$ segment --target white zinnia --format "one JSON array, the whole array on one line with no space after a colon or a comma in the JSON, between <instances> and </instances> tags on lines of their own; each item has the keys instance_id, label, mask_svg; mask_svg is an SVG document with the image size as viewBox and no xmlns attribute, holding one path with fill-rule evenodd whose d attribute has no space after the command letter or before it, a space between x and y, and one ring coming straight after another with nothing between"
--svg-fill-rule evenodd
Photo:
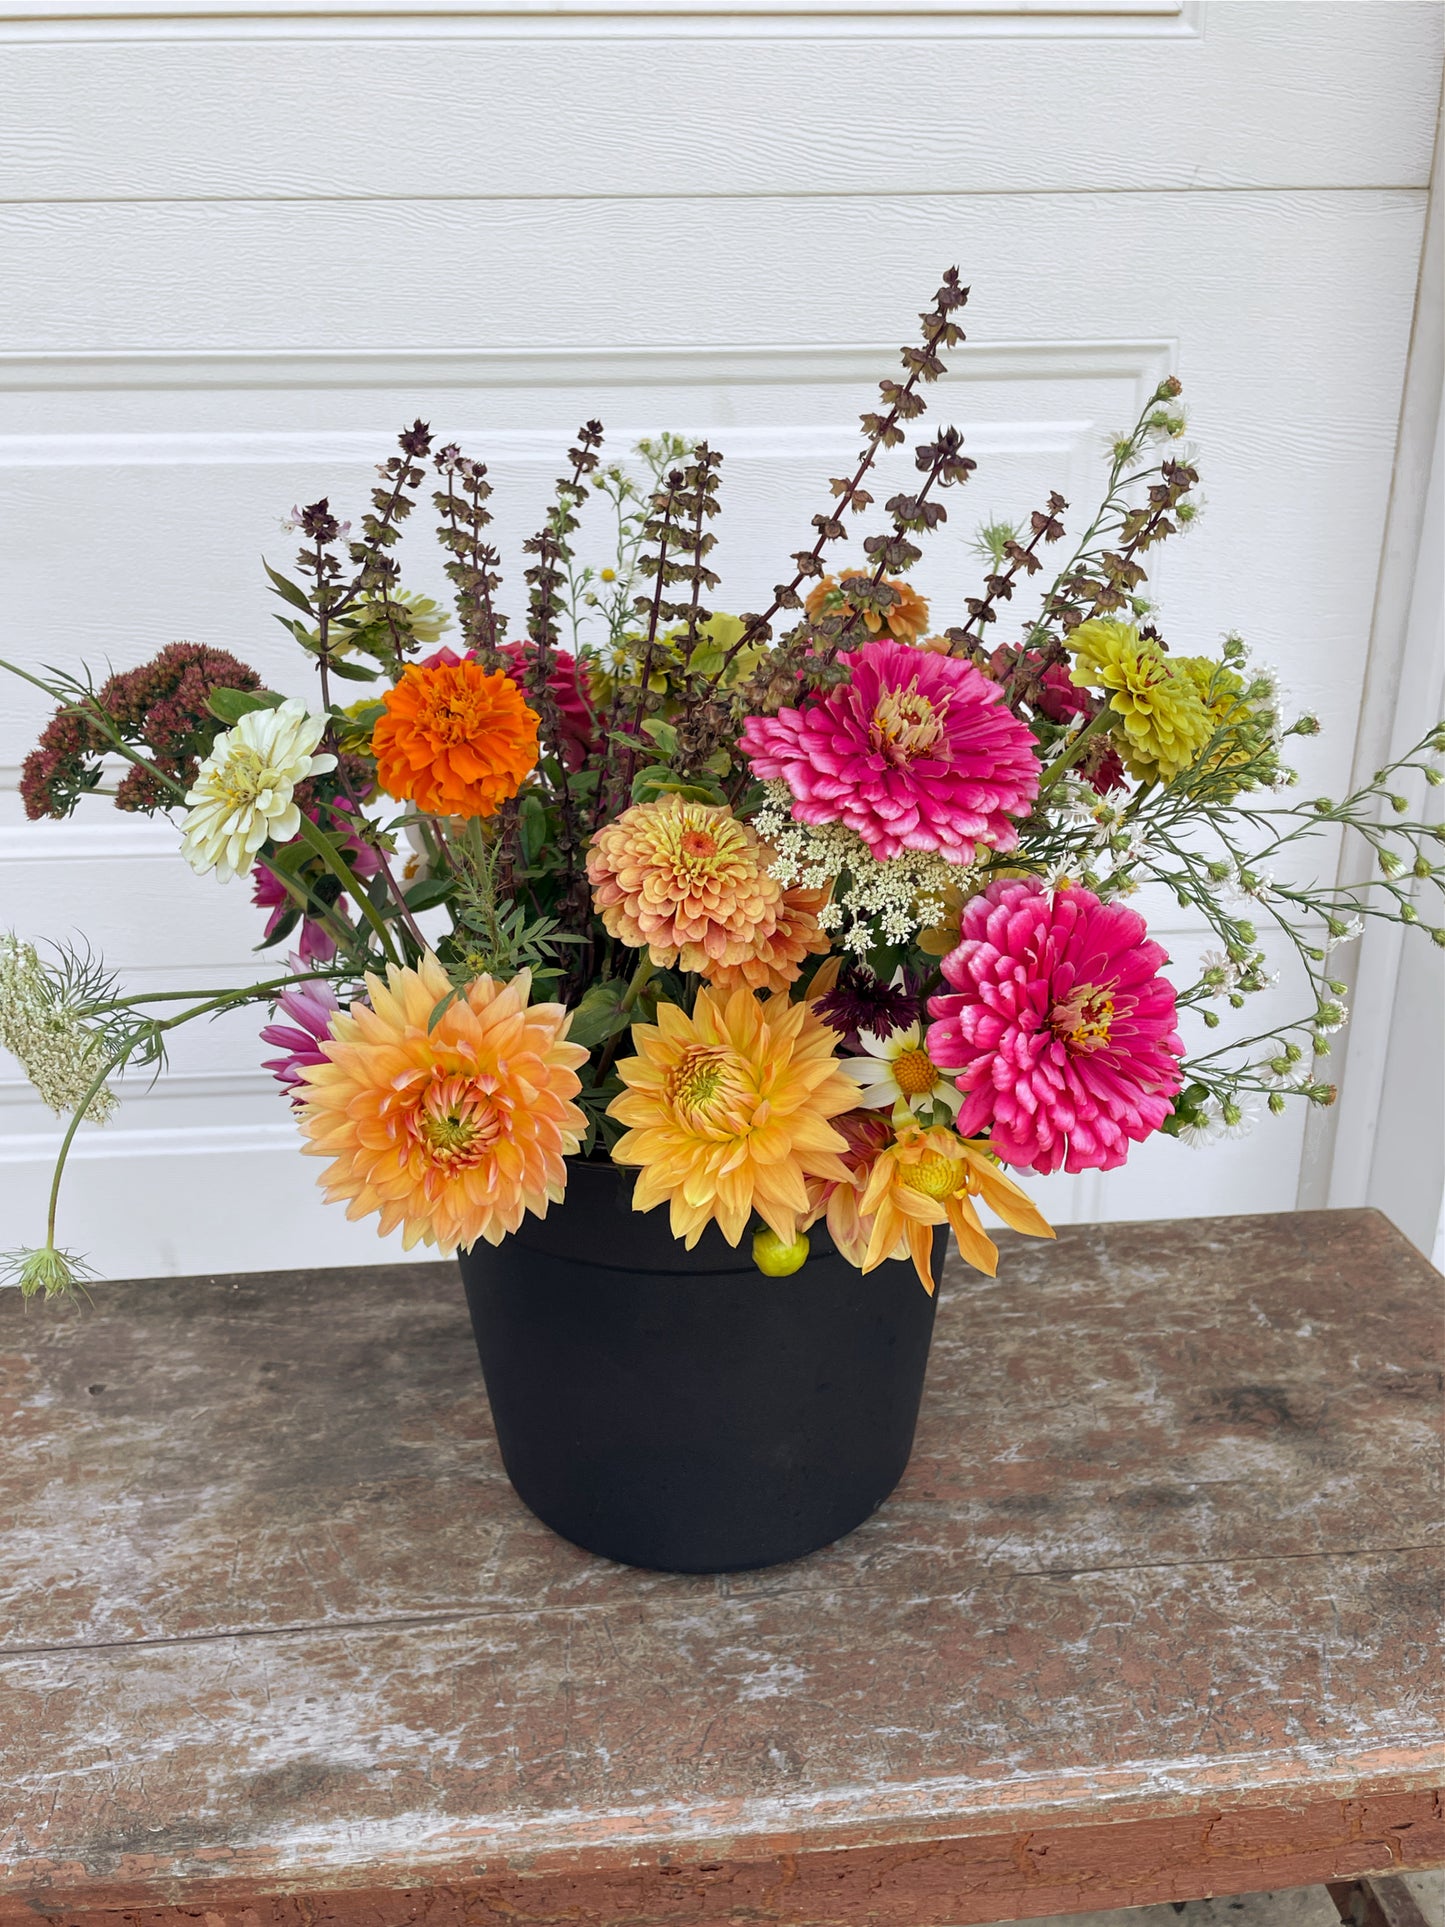
<instances>
[{"instance_id":1,"label":"white zinnia","mask_svg":"<svg viewBox=\"0 0 1445 1927\"><path fill-rule=\"evenodd\" d=\"M215 869L222 880L249 872L260 849L269 838L281 844L297 836L302 818L293 793L300 781L337 767L334 755L314 753L326 726L325 718L309 714L301 702L292 698L273 709L255 709L244 715L235 727L218 736L185 800L190 807L182 832L182 854L200 874Z\"/></svg>"}]
</instances>

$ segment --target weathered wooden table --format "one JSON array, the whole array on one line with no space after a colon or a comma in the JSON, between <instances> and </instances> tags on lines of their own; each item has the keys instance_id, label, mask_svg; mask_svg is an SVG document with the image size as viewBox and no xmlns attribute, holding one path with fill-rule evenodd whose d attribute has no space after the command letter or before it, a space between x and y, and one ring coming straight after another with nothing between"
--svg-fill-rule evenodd
<instances>
[{"instance_id":1,"label":"weathered wooden table","mask_svg":"<svg viewBox=\"0 0 1445 1927\"><path fill-rule=\"evenodd\" d=\"M10 1921L276 1924L779 1922L965 1923L1304 1883L1444 1859L1439 1657L1440 1279L1376 1214L1348 1212L1068 1230L1053 1249L1011 1239L996 1283L954 1271L946 1288L916 1456L896 1498L848 1541L790 1568L710 1580L641 1574L590 1558L551 1536L515 1501L500 1469L457 1279L448 1265L107 1285L78 1310L1 1305L0 1917Z\"/></svg>"}]
</instances>

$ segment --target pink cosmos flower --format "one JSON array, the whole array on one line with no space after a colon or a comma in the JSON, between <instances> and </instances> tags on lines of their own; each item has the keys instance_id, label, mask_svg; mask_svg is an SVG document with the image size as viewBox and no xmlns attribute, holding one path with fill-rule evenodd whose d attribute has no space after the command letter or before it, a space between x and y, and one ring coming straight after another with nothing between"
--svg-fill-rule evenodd
<instances>
[{"instance_id":1,"label":"pink cosmos flower","mask_svg":"<svg viewBox=\"0 0 1445 1927\"><path fill-rule=\"evenodd\" d=\"M261 1029L261 1041L274 1045L285 1054L277 1058L263 1061L263 1068L271 1069L296 1108L302 1108L304 1087L301 1075L303 1067L328 1061L320 1045L330 1037L330 1022L339 1007L329 984L320 981L290 987L279 996L279 1010L293 1020L292 1024L274 1023ZM291 969L299 973L307 967L300 955L290 958Z\"/></svg>"},{"instance_id":2,"label":"pink cosmos flower","mask_svg":"<svg viewBox=\"0 0 1445 1927\"><path fill-rule=\"evenodd\" d=\"M1003 705L998 688L965 661L880 638L848 654L851 681L798 709L784 708L776 718L750 717L740 742L758 777L785 780L794 797L794 818L811 823L841 822L859 834L879 861L891 860L906 849L937 851L950 863L970 865L980 843L1001 851L1016 847L1019 832L1011 818L1026 815L1038 791L1039 773L1032 733Z\"/></svg>"},{"instance_id":3,"label":"pink cosmos flower","mask_svg":"<svg viewBox=\"0 0 1445 1927\"><path fill-rule=\"evenodd\" d=\"M997 881L965 906L960 944L941 964L953 991L932 997L926 1048L937 1065L953 1073L964 1098L957 1129L967 1138L988 1130L992 1150L1009 1165L1045 1173L1114 1168L1170 1115L1184 1047L1175 1029L1175 989L1158 971L1168 959L1137 913L1119 902L1104 903L1084 888L1049 889L1031 879Z\"/></svg>"}]
</instances>

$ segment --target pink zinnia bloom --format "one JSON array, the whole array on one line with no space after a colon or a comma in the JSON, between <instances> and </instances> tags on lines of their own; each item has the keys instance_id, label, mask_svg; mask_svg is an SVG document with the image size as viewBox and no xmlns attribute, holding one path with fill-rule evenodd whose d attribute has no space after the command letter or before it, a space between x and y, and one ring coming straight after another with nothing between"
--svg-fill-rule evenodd
<instances>
[{"instance_id":1,"label":"pink zinnia bloom","mask_svg":"<svg viewBox=\"0 0 1445 1927\"><path fill-rule=\"evenodd\" d=\"M304 1103L303 1067L329 1061L321 1045L329 1039L331 1019L340 1008L328 982L318 982L292 986L279 995L278 1010L293 1020L291 1024L273 1023L260 1030L261 1041L278 1047L285 1055L263 1062L263 1068L271 1069L298 1110ZM299 973L305 967L301 957L291 957L291 968Z\"/></svg>"},{"instance_id":2,"label":"pink zinnia bloom","mask_svg":"<svg viewBox=\"0 0 1445 1927\"><path fill-rule=\"evenodd\" d=\"M998 688L969 663L890 640L876 640L848 654L850 681L800 709L784 708L776 718L749 717L740 744L760 779L784 779L795 798L793 816L804 823L840 822L860 835L879 861L891 860L907 849L937 851L951 864L970 865L980 844L1006 851L1018 844L1017 818L1027 814L1038 792L1039 772L1032 733L1003 705Z\"/></svg>"},{"instance_id":3,"label":"pink zinnia bloom","mask_svg":"<svg viewBox=\"0 0 1445 1927\"><path fill-rule=\"evenodd\" d=\"M1175 989L1158 971L1168 959L1137 913L1119 902L1104 903L1083 887L1051 891L1033 879L997 881L965 906L960 944L942 963L943 974L955 991L932 997L926 1048L936 1064L954 1073L965 1100L956 1125L965 1138L989 1131L991 1149L1007 1164L1043 1173L1114 1168L1170 1115L1184 1047L1175 1029Z\"/></svg>"}]
</instances>

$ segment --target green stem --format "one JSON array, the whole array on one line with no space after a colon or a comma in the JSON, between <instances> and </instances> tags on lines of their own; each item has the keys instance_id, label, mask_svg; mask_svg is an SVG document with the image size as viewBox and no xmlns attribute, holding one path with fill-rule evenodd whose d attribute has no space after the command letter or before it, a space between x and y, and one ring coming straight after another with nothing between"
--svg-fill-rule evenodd
<instances>
[{"instance_id":1,"label":"green stem","mask_svg":"<svg viewBox=\"0 0 1445 1927\"><path fill-rule=\"evenodd\" d=\"M1108 727L1112 720L1112 712L1106 705L1098 712L1045 772L1040 781L1039 794L1043 796L1075 764L1086 745Z\"/></svg>"},{"instance_id":2,"label":"green stem","mask_svg":"<svg viewBox=\"0 0 1445 1927\"><path fill-rule=\"evenodd\" d=\"M108 1060L75 1108L61 1144L53 1174L48 1203L47 1220L47 1246L54 1250L56 1221L61 1180L69 1153L77 1131L91 1102L104 1086L109 1077L124 1063L134 1046L128 1044L125 1049Z\"/></svg>"},{"instance_id":3,"label":"green stem","mask_svg":"<svg viewBox=\"0 0 1445 1927\"><path fill-rule=\"evenodd\" d=\"M387 924L350 868L338 854L328 838L303 812L300 818L299 839L316 855L352 898L376 934L387 961L400 962Z\"/></svg>"}]
</instances>

